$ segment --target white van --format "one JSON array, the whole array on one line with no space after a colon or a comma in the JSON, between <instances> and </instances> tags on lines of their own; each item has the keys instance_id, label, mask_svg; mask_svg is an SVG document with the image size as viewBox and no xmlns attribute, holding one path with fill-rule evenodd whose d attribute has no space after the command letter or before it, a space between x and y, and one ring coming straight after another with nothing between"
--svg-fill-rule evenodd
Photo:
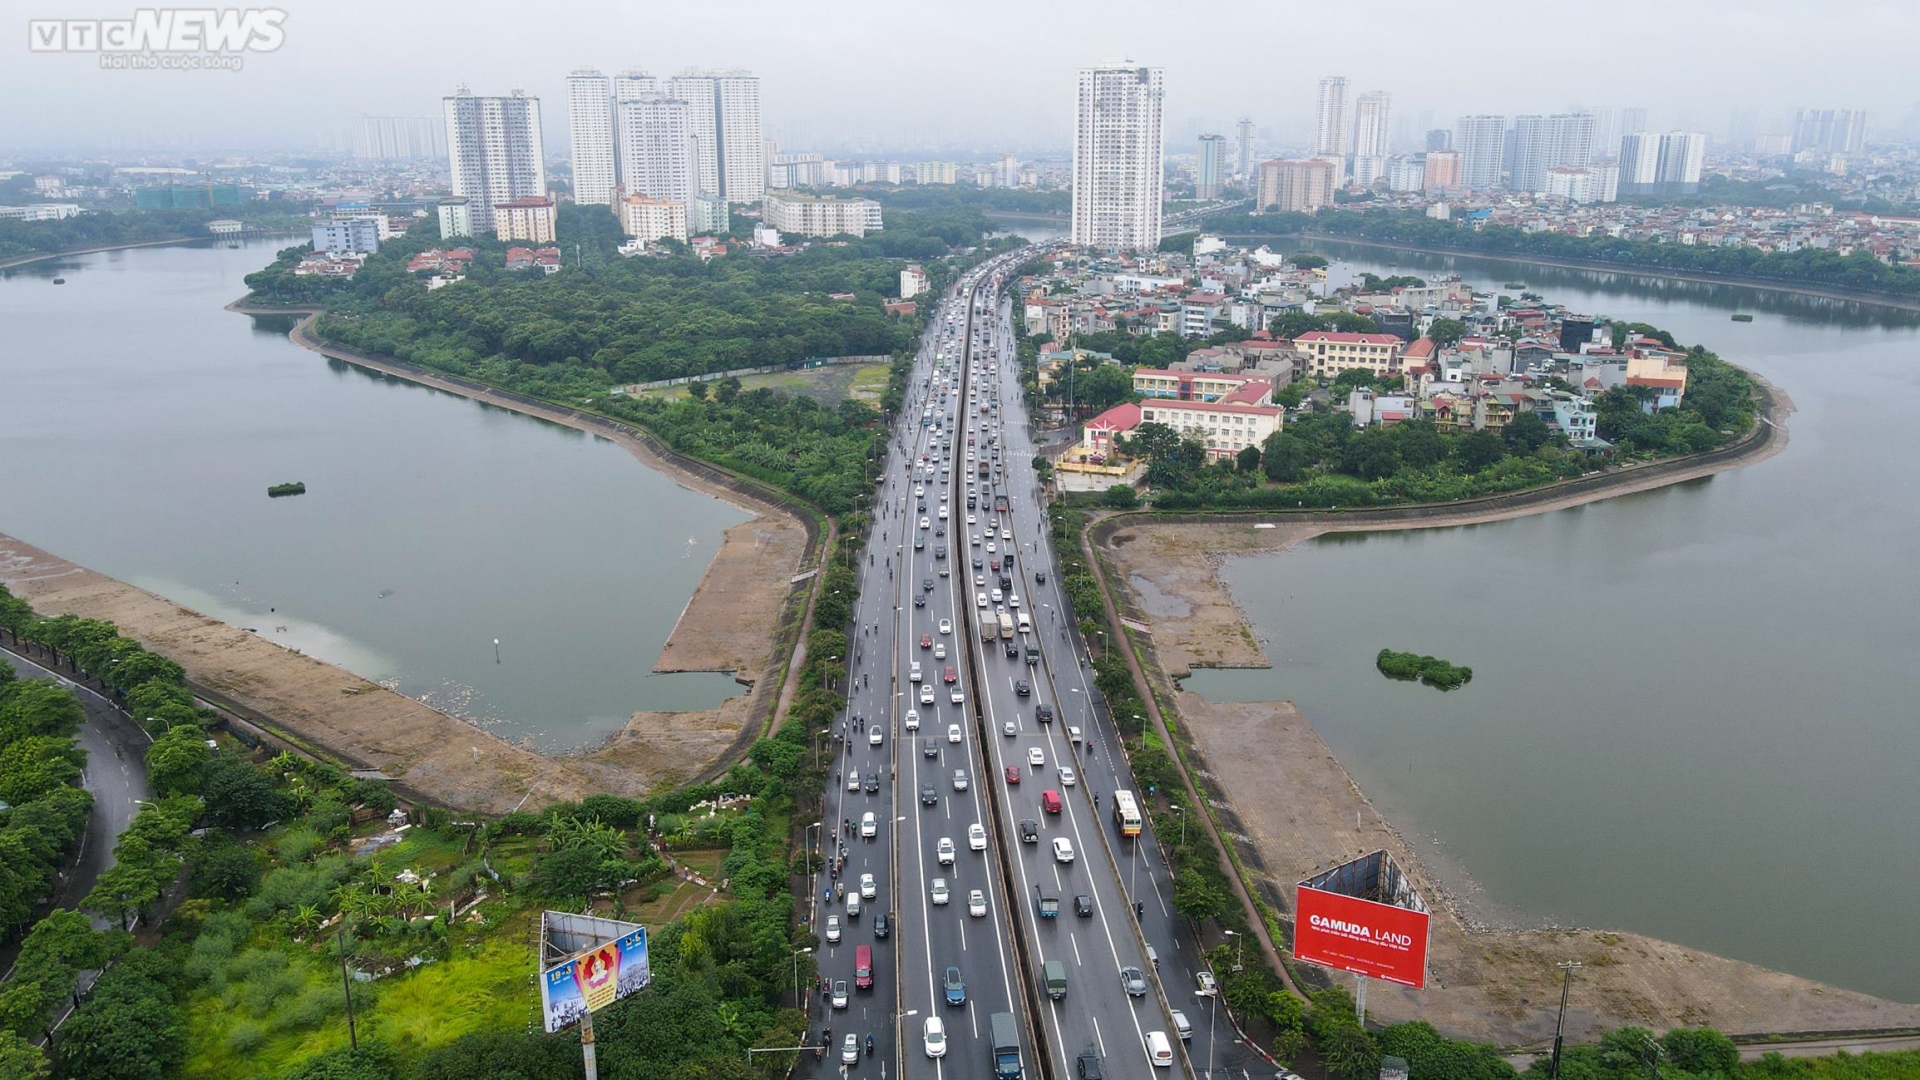
<instances>
[{"instance_id":1,"label":"white van","mask_svg":"<svg viewBox=\"0 0 1920 1080\"><path fill-rule=\"evenodd\" d=\"M1167 1068L1172 1066L1174 1058L1170 1042L1165 1032L1156 1030L1146 1033L1146 1046L1153 1066L1160 1068Z\"/></svg>"}]
</instances>

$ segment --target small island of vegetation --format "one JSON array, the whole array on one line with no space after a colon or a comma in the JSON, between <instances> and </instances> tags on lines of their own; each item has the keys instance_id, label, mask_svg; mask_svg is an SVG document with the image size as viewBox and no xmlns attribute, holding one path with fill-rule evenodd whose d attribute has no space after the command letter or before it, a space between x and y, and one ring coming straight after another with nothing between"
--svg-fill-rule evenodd
<instances>
[{"instance_id":1,"label":"small island of vegetation","mask_svg":"<svg viewBox=\"0 0 1920 1080\"><path fill-rule=\"evenodd\" d=\"M307 488L303 481L271 485L268 489L269 498L277 498L304 494Z\"/></svg>"},{"instance_id":2,"label":"small island of vegetation","mask_svg":"<svg viewBox=\"0 0 1920 1080\"><path fill-rule=\"evenodd\" d=\"M1452 690L1470 681L1473 673L1471 667L1459 666L1435 657L1408 652L1398 652L1383 647L1376 658L1376 667L1387 677L1407 681L1418 681L1442 690Z\"/></svg>"}]
</instances>

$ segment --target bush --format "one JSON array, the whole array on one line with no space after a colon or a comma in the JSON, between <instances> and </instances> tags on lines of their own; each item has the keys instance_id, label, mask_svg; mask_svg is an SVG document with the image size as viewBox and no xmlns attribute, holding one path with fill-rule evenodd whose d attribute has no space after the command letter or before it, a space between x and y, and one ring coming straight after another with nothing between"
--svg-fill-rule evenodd
<instances>
[{"instance_id":1,"label":"bush","mask_svg":"<svg viewBox=\"0 0 1920 1080\"><path fill-rule=\"evenodd\" d=\"M1471 667L1457 666L1435 657L1391 650L1383 648L1376 657L1376 667L1387 677L1407 681L1419 681L1443 690L1455 689L1471 680L1473 673Z\"/></svg>"}]
</instances>

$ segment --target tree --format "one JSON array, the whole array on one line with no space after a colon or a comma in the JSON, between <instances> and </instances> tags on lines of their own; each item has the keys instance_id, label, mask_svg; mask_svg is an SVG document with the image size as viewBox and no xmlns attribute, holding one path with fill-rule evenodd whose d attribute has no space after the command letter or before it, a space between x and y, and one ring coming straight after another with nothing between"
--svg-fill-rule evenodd
<instances>
[{"instance_id":1,"label":"tree","mask_svg":"<svg viewBox=\"0 0 1920 1080\"><path fill-rule=\"evenodd\" d=\"M1447 454L1447 446L1432 423L1424 420L1411 420L1402 423L1391 429L1395 437L1399 455L1405 466L1412 468L1426 468L1440 462Z\"/></svg>"},{"instance_id":2,"label":"tree","mask_svg":"<svg viewBox=\"0 0 1920 1080\"><path fill-rule=\"evenodd\" d=\"M74 783L80 776L85 754L70 736L32 735L17 739L0 750L0 800L15 806L30 802L58 788Z\"/></svg>"},{"instance_id":3,"label":"tree","mask_svg":"<svg viewBox=\"0 0 1920 1080\"><path fill-rule=\"evenodd\" d=\"M724 405L731 405L739 394L742 388L741 380L735 376L728 376L716 382L713 392L714 399Z\"/></svg>"},{"instance_id":4,"label":"tree","mask_svg":"<svg viewBox=\"0 0 1920 1080\"><path fill-rule=\"evenodd\" d=\"M75 694L54 682L38 679L10 680L0 686L0 743L8 743L26 736L69 737L76 731L85 714Z\"/></svg>"},{"instance_id":5,"label":"tree","mask_svg":"<svg viewBox=\"0 0 1920 1080\"><path fill-rule=\"evenodd\" d=\"M51 1067L43 1051L12 1031L0 1031L0 1080L41 1080L48 1075Z\"/></svg>"},{"instance_id":6,"label":"tree","mask_svg":"<svg viewBox=\"0 0 1920 1080\"><path fill-rule=\"evenodd\" d=\"M1362 430L1349 441L1342 455L1342 471L1369 480L1383 479L1394 474L1401 464L1394 436L1387 428L1375 426Z\"/></svg>"},{"instance_id":7,"label":"tree","mask_svg":"<svg viewBox=\"0 0 1920 1080\"><path fill-rule=\"evenodd\" d=\"M217 760L208 771L204 789L207 815L216 823L229 828L242 829L258 828L286 816L289 811L288 799L277 788L272 777L245 761L230 757Z\"/></svg>"},{"instance_id":8,"label":"tree","mask_svg":"<svg viewBox=\"0 0 1920 1080\"><path fill-rule=\"evenodd\" d=\"M1287 261L1297 268L1305 270L1323 269L1330 265L1329 260L1319 255L1308 252L1298 252L1288 257Z\"/></svg>"},{"instance_id":9,"label":"tree","mask_svg":"<svg viewBox=\"0 0 1920 1080\"><path fill-rule=\"evenodd\" d=\"M358 1048L342 1047L315 1056L281 1075L281 1080L398 1080L401 1074L398 1056L391 1048L375 1041L364 1041Z\"/></svg>"},{"instance_id":10,"label":"tree","mask_svg":"<svg viewBox=\"0 0 1920 1080\"><path fill-rule=\"evenodd\" d=\"M688 385L687 389L689 396L698 401L706 401L711 389L705 381L694 381Z\"/></svg>"},{"instance_id":11,"label":"tree","mask_svg":"<svg viewBox=\"0 0 1920 1080\"><path fill-rule=\"evenodd\" d=\"M169 729L151 744L146 755L149 780L155 791L163 796L201 793L212 751L206 744L205 732L197 725L183 724Z\"/></svg>"},{"instance_id":12,"label":"tree","mask_svg":"<svg viewBox=\"0 0 1920 1080\"><path fill-rule=\"evenodd\" d=\"M532 887L540 895L563 900L580 899L610 883L607 861L590 846L582 845L559 849L542 855L536 860L532 875Z\"/></svg>"},{"instance_id":13,"label":"tree","mask_svg":"<svg viewBox=\"0 0 1920 1080\"><path fill-rule=\"evenodd\" d=\"M1502 434L1507 444L1516 456L1527 456L1552 439L1553 433L1540 414L1530 411L1524 411L1517 414L1507 425Z\"/></svg>"},{"instance_id":14,"label":"tree","mask_svg":"<svg viewBox=\"0 0 1920 1080\"><path fill-rule=\"evenodd\" d=\"M1292 309L1268 321L1267 329L1273 336L1290 340L1304 334L1331 329L1326 320L1307 312Z\"/></svg>"},{"instance_id":15,"label":"tree","mask_svg":"<svg viewBox=\"0 0 1920 1080\"><path fill-rule=\"evenodd\" d=\"M576 1040L515 1032L483 1031L463 1036L446 1045L429 1051L423 1055L414 1073L415 1080L469 1080L473 1077L485 1076L495 1080L566 1080L584 1075L582 1058Z\"/></svg>"},{"instance_id":16,"label":"tree","mask_svg":"<svg viewBox=\"0 0 1920 1080\"><path fill-rule=\"evenodd\" d=\"M1247 446L1237 453L1235 460L1237 467L1241 472L1251 473L1259 468L1261 463L1261 450L1254 446Z\"/></svg>"},{"instance_id":17,"label":"tree","mask_svg":"<svg viewBox=\"0 0 1920 1080\"><path fill-rule=\"evenodd\" d=\"M1487 430L1472 431L1456 440L1455 453L1464 468L1471 472L1477 472L1499 461L1505 454L1505 446L1500 437Z\"/></svg>"},{"instance_id":18,"label":"tree","mask_svg":"<svg viewBox=\"0 0 1920 1080\"><path fill-rule=\"evenodd\" d=\"M1456 345L1466 335L1467 327L1463 321L1449 317L1440 317L1433 320L1429 326L1426 335L1435 342L1437 346L1444 348Z\"/></svg>"},{"instance_id":19,"label":"tree","mask_svg":"<svg viewBox=\"0 0 1920 1080\"><path fill-rule=\"evenodd\" d=\"M1722 1074L1732 1077L1740 1061L1739 1047L1729 1038L1720 1032L1710 1028L1675 1028L1667 1032L1660 1040L1668 1059L1677 1068L1701 1075Z\"/></svg>"},{"instance_id":20,"label":"tree","mask_svg":"<svg viewBox=\"0 0 1920 1080\"><path fill-rule=\"evenodd\" d=\"M1137 507L1139 502L1137 491L1129 484L1121 483L1110 486L1103 495L1102 502L1107 507L1120 510L1128 510Z\"/></svg>"},{"instance_id":21,"label":"tree","mask_svg":"<svg viewBox=\"0 0 1920 1080\"><path fill-rule=\"evenodd\" d=\"M228 900L237 900L251 894L260 879L261 871L259 860L252 850L223 835L210 834L201 843L190 870L193 895Z\"/></svg>"},{"instance_id":22,"label":"tree","mask_svg":"<svg viewBox=\"0 0 1920 1080\"><path fill-rule=\"evenodd\" d=\"M1350 312L1334 312L1326 318L1333 331L1347 333L1380 334L1380 326L1369 317Z\"/></svg>"},{"instance_id":23,"label":"tree","mask_svg":"<svg viewBox=\"0 0 1920 1080\"><path fill-rule=\"evenodd\" d=\"M1277 483L1292 483L1298 481L1312 465L1316 459L1312 450L1304 440L1284 430L1269 436L1263 445L1262 466L1268 479Z\"/></svg>"},{"instance_id":24,"label":"tree","mask_svg":"<svg viewBox=\"0 0 1920 1080\"><path fill-rule=\"evenodd\" d=\"M1208 879L1207 874L1193 870L1181 874L1175 881L1173 905L1184 917L1198 922L1217 918L1227 910L1228 900L1226 892Z\"/></svg>"},{"instance_id":25,"label":"tree","mask_svg":"<svg viewBox=\"0 0 1920 1080\"><path fill-rule=\"evenodd\" d=\"M1103 363L1076 380L1073 390L1076 408L1083 412L1099 413L1115 406L1135 399L1130 372L1116 365Z\"/></svg>"},{"instance_id":26,"label":"tree","mask_svg":"<svg viewBox=\"0 0 1920 1080\"><path fill-rule=\"evenodd\" d=\"M186 1027L164 979L171 976L170 961L156 952L135 951L104 973L94 986L89 998L64 1026L58 1044L59 1072L67 1080L162 1080L173 1075L186 1059Z\"/></svg>"},{"instance_id":27,"label":"tree","mask_svg":"<svg viewBox=\"0 0 1920 1080\"><path fill-rule=\"evenodd\" d=\"M1329 1073L1341 1080L1371 1080L1378 1075L1380 1052L1369 1033L1356 1022L1338 1026L1319 1042L1320 1056Z\"/></svg>"}]
</instances>

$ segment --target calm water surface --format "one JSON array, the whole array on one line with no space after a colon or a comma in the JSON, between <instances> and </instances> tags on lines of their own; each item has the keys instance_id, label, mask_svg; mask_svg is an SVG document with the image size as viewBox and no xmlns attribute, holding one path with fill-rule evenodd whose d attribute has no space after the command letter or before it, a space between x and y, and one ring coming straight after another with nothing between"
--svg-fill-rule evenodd
<instances>
[{"instance_id":1,"label":"calm water surface","mask_svg":"<svg viewBox=\"0 0 1920 1080\"><path fill-rule=\"evenodd\" d=\"M597 743L637 710L709 708L738 689L725 674L650 675L650 669L726 528L745 519L741 510L679 486L606 441L323 359L222 306L245 292L242 277L272 259L272 241L232 249L207 245L103 253L11 272L0 278L0 531L349 669L513 737L553 749ZM268 500L266 486L297 479L309 485L306 496Z\"/></svg>"},{"instance_id":2,"label":"calm water surface","mask_svg":"<svg viewBox=\"0 0 1920 1080\"><path fill-rule=\"evenodd\" d=\"M1273 670L1197 673L1187 686L1216 700L1294 699L1388 818L1414 839L1455 890L1474 893L1483 912L1526 922L1622 927L1903 1001L1920 1001L1920 667L1920 430L1906 406L1920 390L1920 316L1719 286L1693 286L1479 259L1448 259L1321 243L1336 258L1334 284L1359 271L1432 274L1451 267L1482 289L1520 281L1577 310L1649 322L1760 372L1794 399L1790 447L1766 463L1689 484L1521 520L1469 528L1325 539L1286 553L1231 561L1224 576L1266 640ZM1428 652L1474 667L1474 682L1451 694L1383 679L1371 666L1380 647ZM1732 310L1756 313L1754 323L1731 323Z\"/></svg>"}]
</instances>

